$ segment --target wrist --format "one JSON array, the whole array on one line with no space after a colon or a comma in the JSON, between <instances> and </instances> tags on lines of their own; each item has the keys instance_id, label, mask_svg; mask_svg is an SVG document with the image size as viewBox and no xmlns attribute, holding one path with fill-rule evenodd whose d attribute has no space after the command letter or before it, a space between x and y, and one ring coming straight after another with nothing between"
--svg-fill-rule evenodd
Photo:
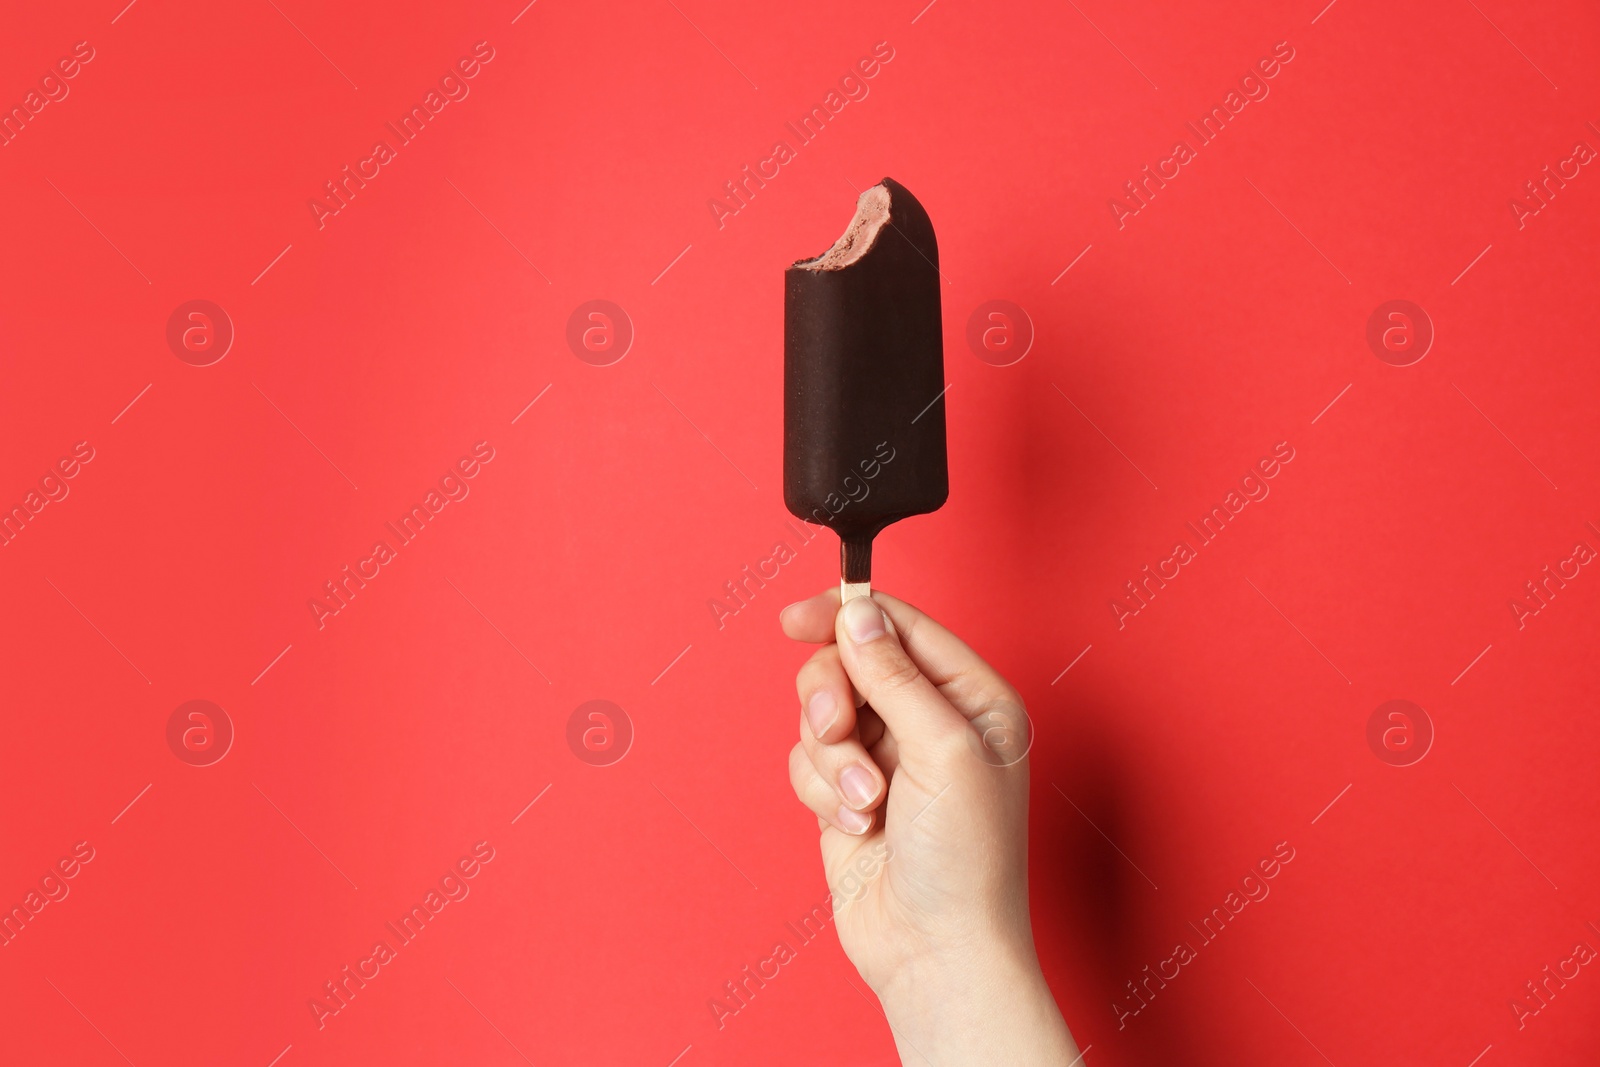
<instances>
[{"instance_id":1,"label":"wrist","mask_svg":"<svg viewBox=\"0 0 1600 1067\"><path fill-rule=\"evenodd\" d=\"M939 1067L975 1067L997 1063L1026 1067L1069 1067L1077 1062L1079 1054L1041 971L1031 943L1007 950L993 945L982 952L911 963L889 978L878 992L904 1064L930 1063Z\"/></svg>"}]
</instances>

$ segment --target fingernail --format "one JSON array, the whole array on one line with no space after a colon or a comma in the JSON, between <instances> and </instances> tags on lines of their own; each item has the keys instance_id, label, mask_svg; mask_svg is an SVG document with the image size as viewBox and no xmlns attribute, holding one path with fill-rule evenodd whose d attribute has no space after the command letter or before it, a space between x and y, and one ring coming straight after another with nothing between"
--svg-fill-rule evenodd
<instances>
[{"instance_id":1,"label":"fingernail","mask_svg":"<svg viewBox=\"0 0 1600 1067\"><path fill-rule=\"evenodd\" d=\"M814 737L820 740L827 729L836 720L838 711L836 699L828 689L821 689L812 694L806 706L806 715L809 727Z\"/></svg>"},{"instance_id":2,"label":"fingernail","mask_svg":"<svg viewBox=\"0 0 1600 1067\"><path fill-rule=\"evenodd\" d=\"M869 642L885 633L884 616L877 606L869 597L858 597L847 602L843 609L844 628L853 641L858 644Z\"/></svg>"},{"instance_id":3,"label":"fingernail","mask_svg":"<svg viewBox=\"0 0 1600 1067\"><path fill-rule=\"evenodd\" d=\"M837 812L836 821L841 829L847 833L858 836L865 833L871 827L872 817L868 814L860 813L842 805Z\"/></svg>"},{"instance_id":4,"label":"fingernail","mask_svg":"<svg viewBox=\"0 0 1600 1067\"><path fill-rule=\"evenodd\" d=\"M858 764L852 764L841 773L839 784L841 792L849 803L856 808L864 808L875 799L878 791L876 781L866 769Z\"/></svg>"}]
</instances>

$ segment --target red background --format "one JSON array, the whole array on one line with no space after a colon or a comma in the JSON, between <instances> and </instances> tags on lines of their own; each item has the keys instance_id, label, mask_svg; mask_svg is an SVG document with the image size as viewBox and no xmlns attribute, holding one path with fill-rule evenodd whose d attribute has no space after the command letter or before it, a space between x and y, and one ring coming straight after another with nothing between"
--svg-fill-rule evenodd
<instances>
[{"instance_id":1,"label":"red background","mask_svg":"<svg viewBox=\"0 0 1600 1067\"><path fill-rule=\"evenodd\" d=\"M776 610L836 580L834 538L798 546L780 499L781 268L837 237L860 187L892 174L927 205L942 242L952 490L948 506L882 536L876 579L952 625L1021 688L1033 717L1032 901L1045 970L1090 1064L1563 1064L1594 1048L1600 981L1585 968L1520 1027L1511 999L1600 933L1594 707L1600 580L1586 567L1520 628L1509 602L1580 541L1599 548L1593 405L1600 180L1587 166L1521 227L1509 201L1581 141L1598 148L1597 15L1589 4L1214 3L1177 11L1099 0L1063 5L660 2L424 5L114 1L13 9L0 50L7 107L85 39L95 56L0 154L8 230L0 337L0 499L9 509L79 440L96 456L0 555L5 723L0 903L16 906L79 840L96 855L0 954L0 1012L9 1062L176 1064L890 1064L884 1020L829 933L719 1028L707 1003L825 894L812 820L786 783L800 651L777 632ZM496 450L469 489L320 630L308 603L481 440ZM320 1030L309 1003L480 840L496 850L470 888ZM307 204L481 40L495 51L469 88L321 229ZM1224 533L1120 629L1110 602L1281 441L1296 455ZM895 55L816 140L720 227L706 204L882 40ZM1122 229L1108 203L1284 40L1295 58ZM1270 889L1120 1030L1113 1005L1281 841L1296 851ZM1393 298L1420 304L1438 335L1420 363L1391 367L1366 344L1367 317ZM567 348L567 316L597 297L625 308L637 337L620 363L592 366ZM193 298L220 304L238 335L220 363L189 366L166 345L167 318ZM167 747L167 719L191 698L221 705L237 734L220 763L191 767ZM1020 363L991 366L964 342L973 309L998 298L1024 307L1037 336ZM566 744L568 716L597 697L624 708L636 737L620 763L588 766ZM1367 719L1390 698L1423 707L1437 736L1422 762L1392 767L1367 744ZM783 539L799 554L719 628L710 601Z\"/></svg>"}]
</instances>

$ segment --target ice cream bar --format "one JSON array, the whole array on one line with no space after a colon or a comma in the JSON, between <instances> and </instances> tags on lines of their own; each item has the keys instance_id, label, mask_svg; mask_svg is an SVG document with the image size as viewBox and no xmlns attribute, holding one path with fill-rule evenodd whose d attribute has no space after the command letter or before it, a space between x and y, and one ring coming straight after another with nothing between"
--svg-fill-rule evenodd
<instances>
[{"instance_id":1,"label":"ice cream bar","mask_svg":"<svg viewBox=\"0 0 1600 1067\"><path fill-rule=\"evenodd\" d=\"M822 255L794 263L785 273L785 413L784 492L786 506L800 519L831 527L841 538L841 588L844 599L870 593L872 541L878 532L897 520L938 509L948 498L948 487L938 252L932 224L921 204L900 184L887 178L859 195L855 216L842 236Z\"/></svg>"}]
</instances>

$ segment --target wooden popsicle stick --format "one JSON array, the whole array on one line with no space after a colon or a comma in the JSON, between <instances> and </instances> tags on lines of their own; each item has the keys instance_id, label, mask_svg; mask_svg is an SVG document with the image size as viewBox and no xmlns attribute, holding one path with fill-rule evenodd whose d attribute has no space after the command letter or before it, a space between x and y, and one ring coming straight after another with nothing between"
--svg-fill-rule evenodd
<instances>
[{"instance_id":1,"label":"wooden popsicle stick","mask_svg":"<svg viewBox=\"0 0 1600 1067\"><path fill-rule=\"evenodd\" d=\"M841 604L858 597L866 597L871 595L871 582L849 582L841 579Z\"/></svg>"}]
</instances>

